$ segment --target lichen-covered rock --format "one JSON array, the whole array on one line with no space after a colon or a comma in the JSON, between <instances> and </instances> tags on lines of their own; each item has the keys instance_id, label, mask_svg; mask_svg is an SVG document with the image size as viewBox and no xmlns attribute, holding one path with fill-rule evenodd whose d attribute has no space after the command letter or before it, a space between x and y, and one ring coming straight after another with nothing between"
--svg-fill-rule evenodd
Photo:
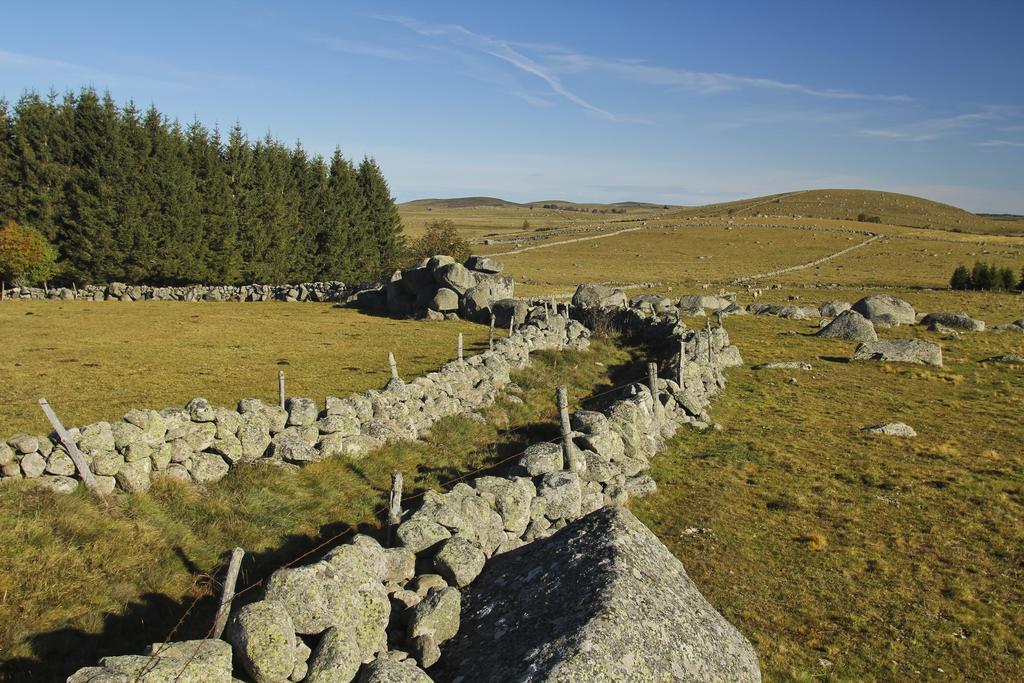
<instances>
[{"instance_id":1,"label":"lichen-covered rock","mask_svg":"<svg viewBox=\"0 0 1024 683\"><path fill-rule=\"evenodd\" d=\"M380 657L364 667L359 677L359 683L431 683L432 679L413 662L408 660L400 661L385 657Z\"/></svg>"},{"instance_id":2,"label":"lichen-covered rock","mask_svg":"<svg viewBox=\"0 0 1024 683\"><path fill-rule=\"evenodd\" d=\"M295 630L289 613L282 603L271 600L263 600L246 605L237 611L228 622L225 637L233 646L246 671L253 677L255 683L279 683L288 678L294 668L294 653L296 646Z\"/></svg>"},{"instance_id":3,"label":"lichen-covered rock","mask_svg":"<svg viewBox=\"0 0 1024 683\"><path fill-rule=\"evenodd\" d=\"M22 472L25 478L35 478L40 476L46 471L47 462L38 452L32 452L23 456L20 462Z\"/></svg>"},{"instance_id":4,"label":"lichen-covered rock","mask_svg":"<svg viewBox=\"0 0 1024 683\"><path fill-rule=\"evenodd\" d=\"M68 683L232 683L232 653L230 645L224 641L211 639L154 644L149 647L147 654L110 657L102 658L101 666L82 668L67 679Z\"/></svg>"},{"instance_id":5,"label":"lichen-covered rock","mask_svg":"<svg viewBox=\"0 0 1024 683\"><path fill-rule=\"evenodd\" d=\"M520 536L525 532L530 520L531 501L536 495L536 488L532 480L524 477L503 478L486 476L475 479L473 485L476 490L493 495L495 500L494 507L501 517L504 524L504 529Z\"/></svg>"},{"instance_id":6,"label":"lichen-covered rock","mask_svg":"<svg viewBox=\"0 0 1024 683\"><path fill-rule=\"evenodd\" d=\"M316 423L318 412L315 401L310 398L294 397L287 400L286 404L286 408L288 412L288 426L304 426Z\"/></svg>"},{"instance_id":7,"label":"lichen-covered rock","mask_svg":"<svg viewBox=\"0 0 1024 683\"><path fill-rule=\"evenodd\" d=\"M143 459L132 462L125 462L115 475L117 485L123 490L130 493L144 493L150 488L151 484L150 476L152 471L152 462L148 459Z\"/></svg>"},{"instance_id":8,"label":"lichen-covered rock","mask_svg":"<svg viewBox=\"0 0 1024 683\"><path fill-rule=\"evenodd\" d=\"M541 476L545 474L561 471L564 467L564 461L562 445L553 443L537 443L528 447L518 463L532 476Z\"/></svg>"},{"instance_id":9,"label":"lichen-covered rock","mask_svg":"<svg viewBox=\"0 0 1024 683\"><path fill-rule=\"evenodd\" d=\"M37 437L25 434L16 434L7 440L7 444L14 449L17 453L25 455L33 453L37 451L39 447L39 440Z\"/></svg>"},{"instance_id":10,"label":"lichen-covered rock","mask_svg":"<svg viewBox=\"0 0 1024 683\"><path fill-rule=\"evenodd\" d=\"M305 683L347 683L354 679L359 670L362 660L362 655L355 638L350 634L344 632L336 627L331 627L325 631L309 660Z\"/></svg>"},{"instance_id":11,"label":"lichen-covered rock","mask_svg":"<svg viewBox=\"0 0 1024 683\"><path fill-rule=\"evenodd\" d=\"M457 534L444 542L434 558L434 566L438 573L449 583L461 588L471 583L482 570L487 558L479 547L461 534Z\"/></svg>"},{"instance_id":12,"label":"lichen-covered rock","mask_svg":"<svg viewBox=\"0 0 1024 683\"><path fill-rule=\"evenodd\" d=\"M760 680L758 661L752 647L741 634L710 606L687 576L683 566L649 530L627 510L606 508L575 522L548 539L535 542L518 551L493 558L463 598L459 633L445 645L433 676L440 680L462 679L482 683L516 680L553 681L634 681L661 680L755 682Z\"/></svg>"},{"instance_id":13,"label":"lichen-covered rock","mask_svg":"<svg viewBox=\"0 0 1024 683\"><path fill-rule=\"evenodd\" d=\"M917 436L916 432L912 427L902 422L895 421L874 425L867 426L861 429L868 433L906 438L913 438Z\"/></svg>"},{"instance_id":14,"label":"lichen-covered rock","mask_svg":"<svg viewBox=\"0 0 1024 683\"><path fill-rule=\"evenodd\" d=\"M216 418L216 411L206 398L195 398L188 403L185 407L190 419L194 422L214 422Z\"/></svg>"},{"instance_id":15,"label":"lichen-covered rock","mask_svg":"<svg viewBox=\"0 0 1024 683\"><path fill-rule=\"evenodd\" d=\"M190 472L193 479L200 484L205 484L216 483L225 477L228 473L230 468L227 462L219 455L212 453L199 453L193 459L193 463Z\"/></svg>"},{"instance_id":16,"label":"lichen-covered rock","mask_svg":"<svg viewBox=\"0 0 1024 683\"><path fill-rule=\"evenodd\" d=\"M115 443L111 425L106 422L99 422L84 427L77 443L78 448L85 454L90 455L96 452L105 451L115 451Z\"/></svg>"},{"instance_id":17,"label":"lichen-covered rock","mask_svg":"<svg viewBox=\"0 0 1024 683\"><path fill-rule=\"evenodd\" d=\"M432 635L436 643L441 644L455 636L458 632L460 627L461 595L457 589L450 587L432 589L421 602L417 604L410 619L408 632L409 638L415 638L422 635Z\"/></svg>"},{"instance_id":18,"label":"lichen-covered rock","mask_svg":"<svg viewBox=\"0 0 1024 683\"><path fill-rule=\"evenodd\" d=\"M538 496L545 501L545 516L552 520L563 519L574 519L580 516L582 500L581 482L578 474L574 472L564 471L544 475L538 490Z\"/></svg>"},{"instance_id":19,"label":"lichen-covered rock","mask_svg":"<svg viewBox=\"0 0 1024 683\"><path fill-rule=\"evenodd\" d=\"M404 521L395 532L400 543L416 555L451 537L451 532L443 526L431 520L422 518L417 518Z\"/></svg>"},{"instance_id":20,"label":"lichen-covered rock","mask_svg":"<svg viewBox=\"0 0 1024 683\"><path fill-rule=\"evenodd\" d=\"M274 436L271 442L273 458L295 463L316 462L324 457L319 450L305 440L301 435L296 432L285 430Z\"/></svg>"}]
</instances>

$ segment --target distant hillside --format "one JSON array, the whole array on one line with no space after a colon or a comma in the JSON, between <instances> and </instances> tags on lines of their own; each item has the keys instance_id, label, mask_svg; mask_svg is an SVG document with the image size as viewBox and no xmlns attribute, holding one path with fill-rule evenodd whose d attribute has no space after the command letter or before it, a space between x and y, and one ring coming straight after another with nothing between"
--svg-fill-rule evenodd
<instances>
[{"instance_id":1,"label":"distant hillside","mask_svg":"<svg viewBox=\"0 0 1024 683\"><path fill-rule=\"evenodd\" d=\"M493 197L463 197L459 198L441 199L432 198L409 201L399 206L411 208L440 208L451 209L485 207L522 207L526 205L516 203Z\"/></svg>"},{"instance_id":2,"label":"distant hillside","mask_svg":"<svg viewBox=\"0 0 1024 683\"><path fill-rule=\"evenodd\" d=\"M950 230L960 232L998 234L1024 234L1024 220L1011 216L978 215L950 205L915 196L871 190L823 189L794 192L684 209L669 215L678 217L725 216L799 216L803 217L869 221L895 225Z\"/></svg>"}]
</instances>

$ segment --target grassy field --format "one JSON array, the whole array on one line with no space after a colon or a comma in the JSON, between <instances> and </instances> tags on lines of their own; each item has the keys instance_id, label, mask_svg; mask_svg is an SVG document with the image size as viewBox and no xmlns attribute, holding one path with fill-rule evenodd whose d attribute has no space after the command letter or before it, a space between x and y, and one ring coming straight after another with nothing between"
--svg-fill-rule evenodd
<instances>
[{"instance_id":1,"label":"grassy field","mask_svg":"<svg viewBox=\"0 0 1024 683\"><path fill-rule=\"evenodd\" d=\"M654 463L660 493L633 508L682 561L701 590L755 645L767 680L1021 680L1024 676L1024 457L1024 372L1018 367L976 362L998 353L1024 353L1024 336L968 333L959 341L940 340L936 334L903 327L882 333L886 337L921 336L942 343L946 365L942 368L846 363L854 343L813 338L809 323L750 317L729 319L726 326L748 365L729 372L729 386L711 412L725 430L700 434L684 430ZM886 420L903 420L919 432L915 440L868 436L859 428ZM798 360L812 363L813 372L751 371L750 365L773 360ZM1005 311L1001 302L986 308L978 295L964 306L989 316Z\"/></svg>"},{"instance_id":2,"label":"grassy field","mask_svg":"<svg viewBox=\"0 0 1024 683\"><path fill-rule=\"evenodd\" d=\"M575 410L583 397L598 393L634 362L630 350L599 343L590 352L538 352L532 365L514 377L523 390L523 405L501 401L486 411L487 425L465 418L446 418L426 441L388 446L360 461L337 459L314 464L294 475L271 468L241 468L207 491L166 481L157 483L147 495L118 497L108 510L83 492L60 497L19 484L0 487L0 543L5 548L0 564L0 680L62 681L75 668L93 664L100 656L140 652L149 643L163 640L196 597L211 594L211 582L205 577L236 544L249 551L238 586L246 586L352 526L372 535L380 531L375 511L385 502L392 468L405 472L407 496L432 488L439 488L459 477L515 455L530 443L558 436L553 394L556 384L567 384ZM215 605L208 598L201 601L174 635L176 639L202 637L210 626Z\"/></svg>"},{"instance_id":3,"label":"grassy field","mask_svg":"<svg viewBox=\"0 0 1024 683\"><path fill-rule=\"evenodd\" d=\"M6 438L16 432L45 433L51 431L36 401L45 396L68 427L103 419L117 419L132 407L161 408L183 404L200 395L219 405L234 406L240 398L251 396L277 402L277 371L285 370L287 395L313 397L321 403L325 395L344 395L382 386L390 375L386 352L394 351L402 375L414 377L436 368L457 355L457 335L462 331L467 352L477 352L486 346L487 328L457 321L438 323L397 320L365 315L354 310L316 303L213 303L147 302L138 304L75 302L6 302L0 306L0 328L13 331L0 346L0 372L5 377L0 392L0 433Z\"/></svg>"}]
</instances>

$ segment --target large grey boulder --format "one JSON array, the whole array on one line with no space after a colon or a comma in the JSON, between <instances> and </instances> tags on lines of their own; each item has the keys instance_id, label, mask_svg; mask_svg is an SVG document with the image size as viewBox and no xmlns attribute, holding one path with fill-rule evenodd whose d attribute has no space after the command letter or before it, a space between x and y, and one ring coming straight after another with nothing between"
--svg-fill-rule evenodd
<instances>
[{"instance_id":1,"label":"large grey boulder","mask_svg":"<svg viewBox=\"0 0 1024 683\"><path fill-rule=\"evenodd\" d=\"M878 339L873 323L856 311L848 310L841 313L827 325L814 334L820 337L865 342L872 342Z\"/></svg>"},{"instance_id":2,"label":"large grey boulder","mask_svg":"<svg viewBox=\"0 0 1024 683\"><path fill-rule=\"evenodd\" d=\"M892 296L876 295L862 298L852 305L852 310L856 311L869 320L876 322L880 319L890 325L895 324L914 324L916 320L916 312L912 305L901 299Z\"/></svg>"},{"instance_id":3,"label":"large grey boulder","mask_svg":"<svg viewBox=\"0 0 1024 683\"><path fill-rule=\"evenodd\" d=\"M437 571L447 582L460 588L467 586L479 575L485 565L486 557L481 549L474 543L461 534L457 534L444 542L434 559L434 566Z\"/></svg>"},{"instance_id":4,"label":"large grey boulder","mask_svg":"<svg viewBox=\"0 0 1024 683\"><path fill-rule=\"evenodd\" d=\"M917 436L916 430L903 422L894 421L890 422L867 426L861 430L872 434L901 437L906 438L913 438Z\"/></svg>"},{"instance_id":5,"label":"large grey boulder","mask_svg":"<svg viewBox=\"0 0 1024 683\"><path fill-rule=\"evenodd\" d=\"M564 468L563 447L559 444L543 442L529 446L525 451L519 462L520 466L526 469L530 476L537 476L560 471Z\"/></svg>"},{"instance_id":6,"label":"large grey boulder","mask_svg":"<svg viewBox=\"0 0 1024 683\"><path fill-rule=\"evenodd\" d=\"M984 322L973 318L964 312L934 312L926 315L921 319L921 324L930 328L935 325L940 325L949 328L971 331L984 331L986 327Z\"/></svg>"},{"instance_id":7,"label":"large grey boulder","mask_svg":"<svg viewBox=\"0 0 1024 683\"><path fill-rule=\"evenodd\" d=\"M504 298L491 303L491 310L494 314L496 318L496 324L504 328L508 327L510 320L517 326L525 323L529 310L529 306L526 301L520 299L508 298Z\"/></svg>"},{"instance_id":8,"label":"large grey boulder","mask_svg":"<svg viewBox=\"0 0 1024 683\"><path fill-rule=\"evenodd\" d=\"M411 660L398 661L383 656L365 666L359 676L359 683L431 683L432 679Z\"/></svg>"},{"instance_id":9,"label":"large grey boulder","mask_svg":"<svg viewBox=\"0 0 1024 683\"><path fill-rule=\"evenodd\" d=\"M852 357L854 361L870 360L886 362L899 362L942 366L942 350L938 344L919 339L899 339L861 343L856 348Z\"/></svg>"},{"instance_id":10,"label":"large grey boulder","mask_svg":"<svg viewBox=\"0 0 1024 683\"><path fill-rule=\"evenodd\" d=\"M834 300L830 300L819 305L818 310L820 316L830 318L835 317L851 309L851 305L849 302Z\"/></svg>"},{"instance_id":11,"label":"large grey boulder","mask_svg":"<svg viewBox=\"0 0 1024 683\"><path fill-rule=\"evenodd\" d=\"M493 274L500 273L503 269L503 264L491 258L484 256L470 256L465 263L466 267L472 270L480 272Z\"/></svg>"},{"instance_id":12,"label":"large grey boulder","mask_svg":"<svg viewBox=\"0 0 1024 683\"><path fill-rule=\"evenodd\" d=\"M459 307L459 294L450 288L442 287L437 290L429 304L429 308L441 312L448 312L457 311Z\"/></svg>"},{"instance_id":13,"label":"large grey boulder","mask_svg":"<svg viewBox=\"0 0 1024 683\"><path fill-rule=\"evenodd\" d=\"M270 600L263 600L246 605L237 611L228 622L225 639L232 644L241 662L256 683L277 683L288 678L294 668L294 653L297 642L292 620L287 609L282 603Z\"/></svg>"},{"instance_id":14,"label":"large grey boulder","mask_svg":"<svg viewBox=\"0 0 1024 683\"><path fill-rule=\"evenodd\" d=\"M209 639L155 644L149 646L147 654L105 657L100 662L100 666L82 668L67 679L67 683L230 683L234 680L232 676L232 650L229 644L221 640Z\"/></svg>"},{"instance_id":15,"label":"large grey boulder","mask_svg":"<svg viewBox=\"0 0 1024 683\"><path fill-rule=\"evenodd\" d=\"M354 638L334 626L326 631L313 651L308 663L308 672L304 683L326 683L349 682L355 677L359 670L362 660L360 649Z\"/></svg>"},{"instance_id":16,"label":"large grey boulder","mask_svg":"<svg viewBox=\"0 0 1024 683\"><path fill-rule=\"evenodd\" d=\"M598 284L581 284L577 288L572 299L572 305L576 307L593 308L622 308L627 306L627 297L621 290Z\"/></svg>"},{"instance_id":17,"label":"large grey boulder","mask_svg":"<svg viewBox=\"0 0 1024 683\"><path fill-rule=\"evenodd\" d=\"M705 309L719 310L730 306L733 302L728 299L714 295L685 295L679 298L679 308L684 310Z\"/></svg>"},{"instance_id":18,"label":"large grey boulder","mask_svg":"<svg viewBox=\"0 0 1024 683\"><path fill-rule=\"evenodd\" d=\"M507 681L760 681L758 660L750 643L705 600L672 553L628 510L607 508L594 512L547 538L493 558L463 598L459 635L445 645L433 678L449 681L459 676L475 683Z\"/></svg>"},{"instance_id":19,"label":"large grey boulder","mask_svg":"<svg viewBox=\"0 0 1024 683\"><path fill-rule=\"evenodd\" d=\"M476 285L477 279L474 273L461 264L456 263L452 263L440 267L434 271L434 278L437 284L452 290L460 295L464 294L467 290Z\"/></svg>"}]
</instances>

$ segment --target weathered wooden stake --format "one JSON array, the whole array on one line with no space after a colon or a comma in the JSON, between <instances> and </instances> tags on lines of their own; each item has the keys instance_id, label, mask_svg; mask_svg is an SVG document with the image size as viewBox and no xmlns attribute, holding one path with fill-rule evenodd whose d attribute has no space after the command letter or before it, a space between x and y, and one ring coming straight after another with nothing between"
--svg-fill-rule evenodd
<instances>
[{"instance_id":1,"label":"weathered wooden stake","mask_svg":"<svg viewBox=\"0 0 1024 683\"><path fill-rule=\"evenodd\" d=\"M664 408L661 403L657 383L657 364L654 362L648 362L648 380L649 388L653 401L653 411L655 420L661 422L664 418Z\"/></svg>"},{"instance_id":2,"label":"weathered wooden stake","mask_svg":"<svg viewBox=\"0 0 1024 683\"><path fill-rule=\"evenodd\" d=\"M281 409L285 409L286 404L285 395L285 374L283 370L279 370L278 380L279 390L279 402Z\"/></svg>"},{"instance_id":3,"label":"weathered wooden stake","mask_svg":"<svg viewBox=\"0 0 1024 683\"><path fill-rule=\"evenodd\" d=\"M556 399L560 420L561 433L563 444L563 453L566 465L570 471L578 472L582 469L571 436L571 429L568 408L568 398L566 386L558 386L556 390Z\"/></svg>"},{"instance_id":4,"label":"weathered wooden stake","mask_svg":"<svg viewBox=\"0 0 1024 683\"><path fill-rule=\"evenodd\" d=\"M463 344L463 334L460 332L458 336L458 360L460 363L464 361Z\"/></svg>"},{"instance_id":5,"label":"weathered wooden stake","mask_svg":"<svg viewBox=\"0 0 1024 683\"><path fill-rule=\"evenodd\" d=\"M706 321L706 327L708 350L707 349L708 364L713 365L712 333L711 326L710 317Z\"/></svg>"},{"instance_id":6,"label":"weathered wooden stake","mask_svg":"<svg viewBox=\"0 0 1024 683\"><path fill-rule=\"evenodd\" d=\"M77 299L78 295L78 292L76 284L73 280L72 282L72 286L74 298Z\"/></svg>"},{"instance_id":7,"label":"weathered wooden stake","mask_svg":"<svg viewBox=\"0 0 1024 683\"><path fill-rule=\"evenodd\" d=\"M514 315L510 317L509 326L509 330L508 335L511 337L513 333L514 329Z\"/></svg>"},{"instance_id":8,"label":"weathered wooden stake","mask_svg":"<svg viewBox=\"0 0 1024 683\"><path fill-rule=\"evenodd\" d=\"M399 380L399 377L396 360L392 352L388 351L388 360L391 372L391 378L394 380Z\"/></svg>"},{"instance_id":9,"label":"weathered wooden stake","mask_svg":"<svg viewBox=\"0 0 1024 683\"><path fill-rule=\"evenodd\" d=\"M220 603L215 618L214 625L211 637L218 640L223 633L230 613L231 605L235 592L235 587L244 551L241 547L237 547L233 549L225 578Z\"/></svg>"},{"instance_id":10,"label":"weathered wooden stake","mask_svg":"<svg viewBox=\"0 0 1024 683\"><path fill-rule=\"evenodd\" d=\"M490 317L490 321L488 341L489 349L493 351L494 345L494 332L496 319L494 314L492 313Z\"/></svg>"},{"instance_id":11,"label":"weathered wooden stake","mask_svg":"<svg viewBox=\"0 0 1024 683\"><path fill-rule=\"evenodd\" d=\"M4 301L6 297L6 290L5 281L0 280L0 301Z\"/></svg>"},{"instance_id":12,"label":"weathered wooden stake","mask_svg":"<svg viewBox=\"0 0 1024 683\"><path fill-rule=\"evenodd\" d=\"M686 364L685 341L680 337L680 344L678 356L678 384L681 392L685 391L685 362Z\"/></svg>"},{"instance_id":13,"label":"weathered wooden stake","mask_svg":"<svg viewBox=\"0 0 1024 683\"><path fill-rule=\"evenodd\" d=\"M61 444L65 449L75 465L80 477L90 491L102 497L102 493L97 489L97 483L82 454L45 398L39 398L39 404L55 432Z\"/></svg>"},{"instance_id":14,"label":"weathered wooden stake","mask_svg":"<svg viewBox=\"0 0 1024 683\"><path fill-rule=\"evenodd\" d=\"M393 470L391 474L392 482L389 500L389 508L387 522L387 540L388 546L394 546L394 541L395 531L401 522L402 514L402 508L401 503L403 484L403 476L401 472L397 470Z\"/></svg>"}]
</instances>

